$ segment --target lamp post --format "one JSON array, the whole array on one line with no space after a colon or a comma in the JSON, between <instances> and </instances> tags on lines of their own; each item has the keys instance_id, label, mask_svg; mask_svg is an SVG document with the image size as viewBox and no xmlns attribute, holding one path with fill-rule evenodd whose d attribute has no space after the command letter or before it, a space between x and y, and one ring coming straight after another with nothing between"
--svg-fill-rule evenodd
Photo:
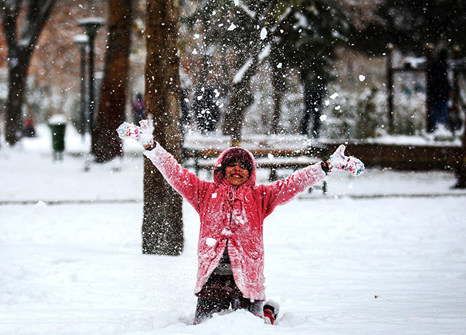
<instances>
[{"instance_id":1,"label":"lamp post","mask_svg":"<svg viewBox=\"0 0 466 335\"><path fill-rule=\"evenodd\" d=\"M394 88L393 77L393 70L392 66L393 52L394 47L392 43L387 44L387 59L386 63L387 79L387 86L388 92L387 96L388 116L388 129L390 134L393 134L394 130L394 108L393 103L394 93L393 86Z\"/></svg>"},{"instance_id":2,"label":"lamp post","mask_svg":"<svg viewBox=\"0 0 466 335\"><path fill-rule=\"evenodd\" d=\"M80 83L81 94L80 101L81 99L80 108L80 128L83 140L85 136L86 130L86 86L85 78L86 72L86 48L89 42L87 36L82 34L74 36L74 43L79 46L81 59L80 60L80 67L81 85Z\"/></svg>"},{"instance_id":3,"label":"lamp post","mask_svg":"<svg viewBox=\"0 0 466 335\"><path fill-rule=\"evenodd\" d=\"M88 100L89 106L89 130L92 139L94 124L94 108L95 104L94 97L94 80L95 82L94 73L94 43L97 31L101 26L105 24L105 20L102 18L87 18L78 20L78 24L85 32L88 37L89 51L89 96Z\"/></svg>"}]
</instances>

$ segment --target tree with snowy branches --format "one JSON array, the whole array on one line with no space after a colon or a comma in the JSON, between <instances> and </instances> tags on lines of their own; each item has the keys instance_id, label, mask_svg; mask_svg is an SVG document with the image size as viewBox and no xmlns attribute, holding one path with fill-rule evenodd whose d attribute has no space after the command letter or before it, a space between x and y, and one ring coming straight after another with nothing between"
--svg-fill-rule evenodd
<instances>
[{"instance_id":1,"label":"tree with snowy branches","mask_svg":"<svg viewBox=\"0 0 466 335\"><path fill-rule=\"evenodd\" d=\"M203 56L204 64L199 76L201 88L208 81L206 73L213 67L213 59L221 54L223 59L228 59L228 87L224 90L229 99L222 127L223 134L232 136L232 144L240 143L245 113L250 104L250 98L254 90L250 84L259 67L266 62L271 63L273 96L275 101L272 122L272 132L277 132L280 115L280 102L286 88L285 72L287 68L294 68L300 71L303 83L314 81L328 81L332 73L335 47L346 39L348 30L348 20L339 2L328 0L310 1L306 0L292 1L285 0L265 1L229 1L218 0L202 3L186 22L191 25L200 21L204 27L201 48L209 53L207 57Z\"/></svg>"},{"instance_id":2,"label":"tree with snowy branches","mask_svg":"<svg viewBox=\"0 0 466 335\"><path fill-rule=\"evenodd\" d=\"M323 95L329 82L334 78L334 61L336 57L335 51L337 47L347 43L350 25L349 17L339 2L328 0L305 0L291 3L287 6L286 15L279 23L274 32L273 44L275 52L273 53L272 64L274 68L283 67L294 68L298 70L303 88L303 95L305 114L307 109L317 108L308 102L310 92L318 92L319 95ZM274 124L278 124L279 115L274 115ZM277 129L272 130L276 133Z\"/></svg>"},{"instance_id":3,"label":"tree with snowy branches","mask_svg":"<svg viewBox=\"0 0 466 335\"><path fill-rule=\"evenodd\" d=\"M381 54L386 51L387 44L391 43L405 53L411 53L423 56L427 44L435 45L442 43L459 46L463 53L466 51L466 42L464 38L466 31L466 17L464 13L466 9L466 2L455 0L412 0L408 1L396 0L383 0L378 6L369 22L365 23L364 28L352 32L352 41L355 47L362 51Z\"/></svg>"},{"instance_id":4,"label":"tree with snowy branches","mask_svg":"<svg viewBox=\"0 0 466 335\"><path fill-rule=\"evenodd\" d=\"M1 14L3 31L6 37L6 41L8 49L8 95L5 110L6 129L5 139L8 144L13 145L17 143L21 137L23 122L22 108L24 104L27 85L27 80L29 65L40 35L57 0L0 0L0 10Z\"/></svg>"}]
</instances>

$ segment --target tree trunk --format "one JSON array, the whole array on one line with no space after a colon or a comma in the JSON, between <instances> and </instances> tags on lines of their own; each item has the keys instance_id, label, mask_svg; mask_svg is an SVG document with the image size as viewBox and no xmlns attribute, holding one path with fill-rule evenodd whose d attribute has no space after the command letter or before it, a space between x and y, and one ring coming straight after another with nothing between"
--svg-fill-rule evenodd
<instances>
[{"instance_id":1,"label":"tree trunk","mask_svg":"<svg viewBox=\"0 0 466 335\"><path fill-rule=\"evenodd\" d=\"M257 45L250 60L250 65L239 80L232 85L231 97L222 127L222 133L225 135L231 135L231 146L239 146L242 138L242 129L247 108L250 104L250 83L252 78L255 74L259 63L259 59L258 57L260 49L259 42ZM257 42L259 39L257 36Z\"/></svg>"},{"instance_id":2,"label":"tree trunk","mask_svg":"<svg viewBox=\"0 0 466 335\"><path fill-rule=\"evenodd\" d=\"M223 133L231 136L231 146L240 146L242 138L242 130L245 116L248 105L247 102L249 99L248 95L250 94L249 85L250 80L242 80L239 82L234 84L232 88L230 101L223 125Z\"/></svg>"},{"instance_id":3,"label":"tree trunk","mask_svg":"<svg viewBox=\"0 0 466 335\"><path fill-rule=\"evenodd\" d=\"M180 162L181 156L179 73L179 57L177 41L179 4L177 0L158 1L154 0L148 0L147 5L146 31L147 37L147 51L145 71L146 81L145 92L146 112L154 117L154 138ZM144 254L179 255L183 249L183 243L182 200L180 195L169 185L155 167L145 157L144 170L144 201L142 235L142 248Z\"/></svg>"},{"instance_id":4,"label":"tree trunk","mask_svg":"<svg viewBox=\"0 0 466 335\"><path fill-rule=\"evenodd\" d=\"M9 61L8 84L9 90L6 105L6 122L5 139L8 144L13 145L17 143L22 137L23 122L22 107L24 104L25 98L25 94L27 87L27 74L29 61L23 61L18 56L15 62L11 60Z\"/></svg>"},{"instance_id":5,"label":"tree trunk","mask_svg":"<svg viewBox=\"0 0 466 335\"><path fill-rule=\"evenodd\" d=\"M462 148L461 152L460 157L457 158L456 166L454 167L457 180L456 185L455 183L454 188L459 189L466 189L466 127L463 127L462 142ZM460 73L457 69L454 69L453 78L453 84L454 96L453 103L455 107L458 111L459 114L461 110L460 93L460 87L459 83ZM453 52L453 56L455 60L460 60L459 48L454 48ZM463 120L466 120L466 110L465 108L464 116Z\"/></svg>"},{"instance_id":6,"label":"tree trunk","mask_svg":"<svg viewBox=\"0 0 466 335\"><path fill-rule=\"evenodd\" d=\"M284 76L284 72L283 65L279 66L279 62L276 57L272 57L272 76L273 98L274 104L271 125L271 134L278 134L280 130L279 128L279 124L281 112L281 105L286 86ZM273 48L272 48L272 52L279 52Z\"/></svg>"},{"instance_id":7,"label":"tree trunk","mask_svg":"<svg viewBox=\"0 0 466 335\"><path fill-rule=\"evenodd\" d=\"M456 166L454 167L457 180L456 185L455 183L454 188L459 189L466 189L466 127L463 127L462 143L462 147L461 154L456 163ZM466 119L466 110L465 112L465 121Z\"/></svg>"},{"instance_id":8,"label":"tree trunk","mask_svg":"<svg viewBox=\"0 0 466 335\"><path fill-rule=\"evenodd\" d=\"M111 0L110 5L108 23L109 28L103 81L96 127L93 131L92 142L92 152L97 163L102 163L122 155L122 143L115 130L125 119L126 98L129 67L129 59L131 40L132 8L132 0Z\"/></svg>"}]
</instances>

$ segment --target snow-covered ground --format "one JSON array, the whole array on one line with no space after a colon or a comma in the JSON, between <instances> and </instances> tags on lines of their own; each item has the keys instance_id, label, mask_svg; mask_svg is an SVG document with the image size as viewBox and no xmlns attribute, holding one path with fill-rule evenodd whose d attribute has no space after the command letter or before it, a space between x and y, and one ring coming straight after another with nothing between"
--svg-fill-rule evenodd
<instances>
[{"instance_id":1,"label":"snow-covered ground","mask_svg":"<svg viewBox=\"0 0 466 335\"><path fill-rule=\"evenodd\" d=\"M215 317L197 326L191 326L196 301L193 292L196 274L197 214L184 203L185 249L180 257L141 255L142 191L143 159L139 153L127 155L122 161L93 166L85 173L86 156L65 154L64 162L52 162L50 137L46 129L41 129L39 138L25 140L13 150L2 144L0 158L0 334L414 334L466 334L466 221L465 217L466 191L450 190L456 179L450 172L397 172L370 169L358 179L342 172L330 175L328 195L315 190L276 210L265 222L265 267L267 295L281 304L281 319L277 326L266 325L259 319L243 311ZM87 144L69 130L67 134L67 151L74 153L86 150ZM265 171L260 181L267 182Z\"/></svg>"}]
</instances>

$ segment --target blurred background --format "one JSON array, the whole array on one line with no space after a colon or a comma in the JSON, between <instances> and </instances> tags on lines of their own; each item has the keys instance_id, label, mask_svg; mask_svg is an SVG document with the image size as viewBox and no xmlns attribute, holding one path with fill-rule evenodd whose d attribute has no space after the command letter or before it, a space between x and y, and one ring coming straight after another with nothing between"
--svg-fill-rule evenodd
<instances>
[{"instance_id":1,"label":"blurred background","mask_svg":"<svg viewBox=\"0 0 466 335\"><path fill-rule=\"evenodd\" d=\"M95 162L102 163L123 155L123 145L113 130L123 121L137 122L143 118L152 118L159 127L154 133L169 148L179 146L169 142L180 142L183 148L194 146L192 142L182 142L194 134L198 145L203 139L227 137L233 145L240 145L249 136L261 135L265 144L270 136L291 137L305 146L317 143L331 150L340 142L353 143L353 155L359 155L368 165L404 169L427 169L454 170L458 177L457 187L466 188L463 135L465 103L465 5L463 1L330 0L268 1L178 1L163 14L151 1L129 0L27 0L21 1L2 1L0 44L0 145L14 146L24 137L34 137L37 126L61 123L74 128L87 141ZM163 85L174 82L168 93L171 100L164 100ZM170 118L163 119L170 108Z\"/></svg>"},{"instance_id":2,"label":"blurred background","mask_svg":"<svg viewBox=\"0 0 466 335\"><path fill-rule=\"evenodd\" d=\"M247 88L243 132L258 134L278 133L289 134L301 133L326 139L358 139L377 138L389 135L424 136L438 128L438 124L429 125L428 80L429 66L442 49L447 51L447 74L450 87L448 103L449 113L447 122L443 123L448 131L438 136L452 141L459 136L464 116L464 26L464 3L459 1L309 1L276 1L258 18L254 17L253 8L261 6L261 1L245 1L238 5L233 1L179 1L179 27L180 87L187 126L202 132L221 130L226 116L236 77L252 54L259 51L259 60ZM22 43L26 41L35 22L28 18L29 1L15 1L17 16L13 23L3 11L0 39L0 107L2 137L10 131L6 110L9 90L8 68L14 66L14 57L18 56L18 67L24 67L25 82L23 100L16 102L14 114L19 112L22 126L47 122L53 114L64 114L71 126L83 131L81 98L83 75L80 71L81 56L78 35L85 34L78 21L91 17L104 18L107 22L95 33L95 119L98 114L106 51L109 41L109 21L111 1L91 0L56 0L50 9L28 60L21 56ZM144 71L146 51L146 2L137 0L113 1L130 5L129 69L126 88L125 111L127 119L133 120L133 101L145 91ZM206 109L213 111L207 121L199 114ZM9 41L8 29L16 30L16 40ZM306 119L306 111L320 109L315 123L313 111ZM22 137L17 134L7 137L10 144ZM44 7L51 1L35 1L37 8Z\"/></svg>"}]
</instances>

